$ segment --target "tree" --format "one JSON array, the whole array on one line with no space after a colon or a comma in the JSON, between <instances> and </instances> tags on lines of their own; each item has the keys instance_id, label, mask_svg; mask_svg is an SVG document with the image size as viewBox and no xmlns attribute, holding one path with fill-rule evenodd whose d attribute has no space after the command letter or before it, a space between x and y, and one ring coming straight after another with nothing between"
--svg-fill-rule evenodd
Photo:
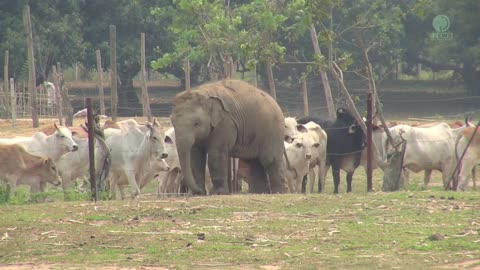
<instances>
[{"instance_id":1,"label":"tree","mask_svg":"<svg viewBox=\"0 0 480 270\"><path fill-rule=\"evenodd\" d=\"M58 62L68 66L81 59L85 56L86 45L83 41L81 33L81 29L83 24L78 13L79 8L78 1L47 0L45 1L31 1L30 7L36 58L37 76L47 78L53 63ZM26 53L25 38L22 20L22 12L25 1L8 1L4 0L0 2L0 50L9 50L10 54L10 73L17 78L26 78ZM3 73L3 65L1 68Z\"/></svg>"},{"instance_id":2,"label":"tree","mask_svg":"<svg viewBox=\"0 0 480 270\"><path fill-rule=\"evenodd\" d=\"M437 1L425 0L419 2L422 4L417 6L414 14L405 18L404 23L407 38L411 40L405 56L407 61L415 63L421 63L429 67L434 71L447 70L453 70L462 78L468 93L475 95L480 94L480 46L478 42L480 27L478 23L478 14L480 11L480 2L474 0L456 1L439 0ZM450 26L449 30L453 36L451 39L438 39L430 35L436 31L431 24L436 15L445 15L449 18Z\"/></svg>"},{"instance_id":3,"label":"tree","mask_svg":"<svg viewBox=\"0 0 480 270\"><path fill-rule=\"evenodd\" d=\"M152 8L172 5L170 0L140 0L136 1L122 0L106 0L104 1L83 1L81 5L81 12L82 20L86 22L83 31L83 39L88 42L88 47L85 62L87 66L93 68L96 64L96 50L100 49L105 57L102 59L104 67L109 68L109 56L108 52L109 48L109 25L116 25L117 35L117 67L120 83L118 91L119 99L119 112L137 113L141 114L141 108L137 94L133 86L133 78L137 75L140 70L140 33L144 32L146 36L147 63L155 57L154 52L161 49L168 48L169 44L169 37L166 33L166 29L169 25L159 25L157 21L153 20L150 12Z\"/></svg>"}]
</instances>

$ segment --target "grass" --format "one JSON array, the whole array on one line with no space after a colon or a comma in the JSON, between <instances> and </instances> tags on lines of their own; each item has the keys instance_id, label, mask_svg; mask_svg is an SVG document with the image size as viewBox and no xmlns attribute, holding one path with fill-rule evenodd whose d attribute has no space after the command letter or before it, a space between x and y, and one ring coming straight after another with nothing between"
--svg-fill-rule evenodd
<instances>
[{"instance_id":1,"label":"grass","mask_svg":"<svg viewBox=\"0 0 480 270\"><path fill-rule=\"evenodd\" d=\"M115 269L119 267L143 267L147 269L246 269L428 269L474 267L480 266L480 235L480 198L478 192L473 191L461 193L442 191L440 173L433 173L430 191L423 188L423 174L412 174L407 191L388 193L381 192L382 172L377 170L374 175L374 192L366 193L365 171L361 167L354 175L353 193L345 194L346 185L343 172L339 195L334 195L331 175L327 178L325 194L240 195L196 197L158 198L152 194L156 189L155 183L148 184L140 200L87 202L88 194L69 191L68 201L63 201L63 191L52 187L45 196L45 203L35 203L35 196L29 198L27 188L19 188L16 196L0 205L0 266L18 267L33 264L39 269L92 268ZM0 185L0 200L4 200L2 190Z\"/></svg>"}]
</instances>

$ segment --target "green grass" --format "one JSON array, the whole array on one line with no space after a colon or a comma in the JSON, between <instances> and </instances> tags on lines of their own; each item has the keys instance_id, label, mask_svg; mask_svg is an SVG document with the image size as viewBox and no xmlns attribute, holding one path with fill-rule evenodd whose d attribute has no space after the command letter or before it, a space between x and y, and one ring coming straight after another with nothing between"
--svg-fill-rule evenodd
<instances>
[{"instance_id":1,"label":"green grass","mask_svg":"<svg viewBox=\"0 0 480 270\"><path fill-rule=\"evenodd\" d=\"M155 265L175 269L259 269L263 266L275 266L281 269L436 269L445 266L455 270L462 261L478 266L480 235L480 195L475 191L460 193L442 191L439 173L434 173L430 190L423 190L423 174L411 174L409 190L389 193L378 192L381 188L381 172L375 172L374 186L377 192L367 193L364 172L361 167L354 176L354 193L344 194L346 184L342 176L341 194L333 195L332 179L327 179L326 194L240 195L199 197L159 198L150 195L138 200L88 202L80 195L77 200L63 202L63 191L51 189L47 195L45 203L0 204L0 264L36 263L59 268L113 266L134 267ZM156 186L152 183L145 191L154 191Z\"/></svg>"}]
</instances>

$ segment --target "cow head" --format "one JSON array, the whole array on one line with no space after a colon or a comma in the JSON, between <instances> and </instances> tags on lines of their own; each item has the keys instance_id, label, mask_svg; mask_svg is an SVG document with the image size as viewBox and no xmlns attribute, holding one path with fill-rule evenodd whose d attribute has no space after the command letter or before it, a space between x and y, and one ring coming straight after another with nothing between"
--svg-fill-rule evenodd
<instances>
[{"instance_id":1,"label":"cow head","mask_svg":"<svg viewBox=\"0 0 480 270\"><path fill-rule=\"evenodd\" d=\"M59 186L61 183L58 178L58 173L56 165L54 161L50 158L44 158L43 163L44 174L45 180L46 178L48 182L56 186Z\"/></svg>"},{"instance_id":2,"label":"cow head","mask_svg":"<svg viewBox=\"0 0 480 270\"><path fill-rule=\"evenodd\" d=\"M148 130L146 134L151 145L151 149L153 150L155 156L160 159L164 159L168 157L168 154L166 150L165 143L165 136L163 131L161 128L160 124L154 119L155 120L151 123L146 122L145 126L149 129Z\"/></svg>"},{"instance_id":3,"label":"cow head","mask_svg":"<svg viewBox=\"0 0 480 270\"><path fill-rule=\"evenodd\" d=\"M73 140L71 131L68 128L64 127L58 127L55 123L54 126L56 130L54 134L56 142L56 146L66 150L66 152L73 152L78 150L78 146L76 142Z\"/></svg>"}]
</instances>

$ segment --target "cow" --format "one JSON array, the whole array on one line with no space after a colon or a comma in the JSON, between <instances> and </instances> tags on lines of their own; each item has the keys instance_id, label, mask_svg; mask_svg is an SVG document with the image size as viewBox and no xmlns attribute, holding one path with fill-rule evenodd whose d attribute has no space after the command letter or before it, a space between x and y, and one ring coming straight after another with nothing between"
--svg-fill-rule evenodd
<instances>
[{"instance_id":1,"label":"cow","mask_svg":"<svg viewBox=\"0 0 480 270\"><path fill-rule=\"evenodd\" d=\"M290 177L287 177L290 182L293 177L293 181L289 186L292 192L302 193L302 181L307 172L311 177L311 189L313 189L313 184L315 180L315 174L313 169L317 166L319 167L319 183L324 189L325 177L325 168L327 145L327 135L318 124L312 122L297 127L300 132L293 137L291 143L285 142L285 149L291 168L288 169Z\"/></svg>"},{"instance_id":2,"label":"cow","mask_svg":"<svg viewBox=\"0 0 480 270\"><path fill-rule=\"evenodd\" d=\"M456 160L460 161L458 171L458 183L456 189L458 191L463 191L467 190L469 177L471 171L473 174L473 181L474 189L476 189L476 173L475 169L476 165L480 163L480 131L477 129L475 133L475 127L471 126L464 129L462 131L457 137L455 146L455 150ZM466 151L465 150L468 145L468 149ZM462 154L465 153L462 159Z\"/></svg>"},{"instance_id":3,"label":"cow","mask_svg":"<svg viewBox=\"0 0 480 270\"><path fill-rule=\"evenodd\" d=\"M347 192L352 192L352 187L353 173L360 164L361 153L365 146L365 137L361 128L351 113L343 108L338 108L336 114L336 118L334 121L328 120L323 120L322 118L309 116L301 118L296 121L300 124L305 124L311 121L321 126L327 134L327 159L326 172L331 165L332 167L332 173L334 181L334 192L335 194L339 193L340 173L340 169L341 169L347 172ZM319 190L321 193L323 190Z\"/></svg>"},{"instance_id":4,"label":"cow","mask_svg":"<svg viewBox=\"0 0 480 270\"><path fill-rule=\"evenodd\" d=\"M34 193L45 190L46 184L48 182L56 186L61 184L59 180L55 163L51 158L33 155L27 151L22 145L16 144L9 144L7 145L0 145L0 166L0 176L6 179L10 189L10 197L14 196L17 185L25 184L31 186L31 193Z\"/></svg>"},{"instance_id":5,"label":"cow","mask_svg":"<svg viewBox=\"0 0 480 270\"><path fill-rule=\"evenodd\" d=\"M304 125L298 125L297 129L300 133L304 133L300 136L308 136L313 139L314 143L311 148L312 148L312 156L309 161L309 166L308 175L310 179L310 192L312 193L316 177L315 176L315 168L318 168L318 184L319 190L324 190L326 172L327 150L327 135L325 131L317 124L313 122L309 122ZM305 192L306 191L305 182L302 185L302 191Z\"/></svg>"},{"instance_id":6,"label":"cow","mask_svg":"<svg viewBox=\"0 0 480 270\"><path fill-rule=\"evenodd\" d=\"M162 171L158 172L157 178L159 182L158 191L158 195L165 194L176 194L180 193L181 183L182 177L175 140L175 131L173 127L170 127L165 133L165 146L167 150L168 156L166 159L167 164L170 166L170 170L166 171Z\"/></svg>"},{"instance_id":7,"label":"cow","mask_svg":"<svg viewBox=\"0 0 480 270\"><path fill-rule=\"evenodd\" d=\"M152 168L151 163L158 159L164 159L168 157L166 150L164 141L165 137L164 133L156 120L151 123L145 123L145 131L141 130L133 119L130 124L121 129L108 128L104 130L105 136L105 141L110 151L111 156L110 175L114 187L117 183L120 188L125 180L130 185L132 198L134 198L140 194L140 190L139 185L143 176L149 173Z\"/></svg>"},{"instance_id":8,"label":"cow","mask_svg":"<svg viewBox=\"0 0 480 270\"><path fill-rule=\"evenodd\" d=\"M451 129L449 125L445 123L440 123L430 127L412 127L408 125L398 125L390 129L393 138L394 144L399 144L403 141L406 141L406 149L404 154L402 167L417 173L425 169L425 175L424 180L425 188L428 188L431 176L432 170L438 170L442 172L443 184L445 189L449 188L448 184L453 175L455 165L456 161L454 148L455 146L455 139L466 127L462 127L455 129ZM383 144L388 158L393 153L394 149L388 144L386 135L383 140Z\"/></svg>"},{"instance_id":9,"label":"cow","mask_svg":"<svg viewBox=\"0 0 480 270\"><path fill-rule=\"evenodd\" d=\"M52 158L53 161L58 161L61 156L69 152L73 152L78 150L78 146L76 142L72 139L72 133L68 128L64 127L58 127L54 124L56 131L52 134L47 136L42 132L36 132L33 136L29 137L15 137L10 139L2 138L0 140L0 144L19 144L23 145L28 152L34 155Z\"/></svg>"}]
</instances>

